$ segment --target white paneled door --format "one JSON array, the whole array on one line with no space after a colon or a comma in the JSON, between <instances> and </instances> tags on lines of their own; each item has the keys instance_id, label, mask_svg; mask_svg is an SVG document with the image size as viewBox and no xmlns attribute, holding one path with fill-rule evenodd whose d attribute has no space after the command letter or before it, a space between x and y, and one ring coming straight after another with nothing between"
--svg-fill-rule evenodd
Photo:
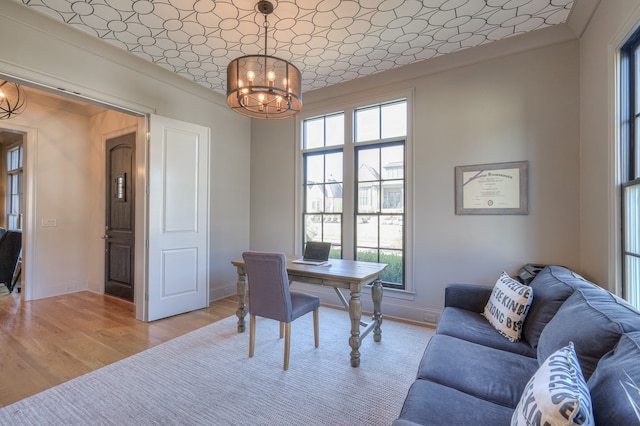
<instances>
[{"instance_id":1,"label":"white paneled door","mask_svg":"<svg viewBox=\"0 0 640 426\"><path fill-rule=\"evenodd\" d=\"M159 116L153 114L150 120L148 216L148 261L147 316L146 320L151 321L207 307L209 302L208 275L209 221L210 132L208 128Z\"/></svg>"}]
</instances>

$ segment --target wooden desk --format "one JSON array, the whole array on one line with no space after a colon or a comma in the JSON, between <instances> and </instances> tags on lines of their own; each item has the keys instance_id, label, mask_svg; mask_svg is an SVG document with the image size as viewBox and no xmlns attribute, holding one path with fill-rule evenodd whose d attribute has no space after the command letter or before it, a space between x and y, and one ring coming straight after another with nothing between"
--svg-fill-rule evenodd
<instances>
[{"instance_id":1,"label":"wooden desk","mask_svg":"<svg viewBox=\"0 0 640 426\"><path fill-rule=\"evenodd\" d=\"M330 266L317 266L292 263L295 257L287 257L287 269L290 282L294 281L333 287L348 311L351 321L351 334L349 340L349 344L352 349L350 354L352 367L358 367L360 363L360 353L359 348L363 339L373 330L373 337L375 342L381 342L381 326L382 322L381 307L383 292L380 278L382 271L386 268L386 264L335 259L330 259ZM239 307L236 313L238 317L238 333L245 332L245 317L248 312L245 303L247 288L247 281L244 260L237 260L231 262L237 269L238 276L237 289ZM363 287L372 283L373 317L370 323L362 322L362 316L361 291ZM349 302L339 289L345 289L350 291L350 298ZM360 326L364 327L361 333Z\"/></svg>"}]
</instances>

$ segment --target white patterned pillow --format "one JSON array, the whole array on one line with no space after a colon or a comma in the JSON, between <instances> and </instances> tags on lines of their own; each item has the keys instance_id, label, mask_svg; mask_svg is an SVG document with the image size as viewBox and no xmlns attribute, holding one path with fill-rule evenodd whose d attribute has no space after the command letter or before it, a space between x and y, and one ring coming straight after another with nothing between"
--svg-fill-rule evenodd
<instances>
[{"instance_id":1,"label":"white patterned pillow","mask_svg":"<svg viewBox=\"0 0 640 426\"><path fill-rule=\"evenodd\" d=\"M496 330L513 342L520 340L523 322L533 299L533 291L531 287L520 283L509 276L506 272L502 272L494 287L491 295L484 309L483 315Z\"/></svg>"},{"instance_id":2,"label":"white patterned pillow","mask_svg":"<svg viewBox=\"0 0 640 426\"><path fill-rule=\"evenodd\" d=\"M529 381L525 388L511 420L511 426L552 425L576 425L591 426L595 425L589 390L582 374L572 342L549 356Z\"/></svg>"}]
</instances>

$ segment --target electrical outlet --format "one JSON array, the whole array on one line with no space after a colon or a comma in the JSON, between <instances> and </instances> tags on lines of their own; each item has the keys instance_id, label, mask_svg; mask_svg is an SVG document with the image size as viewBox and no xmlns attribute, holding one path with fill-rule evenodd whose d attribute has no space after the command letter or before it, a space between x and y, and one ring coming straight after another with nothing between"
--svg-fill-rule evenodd
<instances>
[{"instance_id":1,"label":"electrical outlet","mask_svg":"<svg viewBox=\"0 0 640 426\"><path fill-rule=\"evenodd\" d=\"M424 318L425 322L432 324L436 324L437 322L437 313L427 312L424 314Z\"/></svg>"}]
</instances>

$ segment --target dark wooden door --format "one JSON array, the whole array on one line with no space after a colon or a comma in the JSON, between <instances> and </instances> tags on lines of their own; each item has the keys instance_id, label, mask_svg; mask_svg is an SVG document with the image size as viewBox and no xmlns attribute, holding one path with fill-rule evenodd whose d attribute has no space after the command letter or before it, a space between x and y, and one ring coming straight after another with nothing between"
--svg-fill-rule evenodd
<instances>
[{"instance_id":1,"label":"dark wooden door","mask_svg":"<svg viewBox=\"0 0 640 426\"><path fill-rule=\"evenodd\" d=\"M106 220L104 237L106 254L105 259L105 293L130 301L134 300L134 268L135 226L134 213L135 195L134 191L135 149L136 134L132 133L106 140Z\"/></svg>"}]
</instances>

